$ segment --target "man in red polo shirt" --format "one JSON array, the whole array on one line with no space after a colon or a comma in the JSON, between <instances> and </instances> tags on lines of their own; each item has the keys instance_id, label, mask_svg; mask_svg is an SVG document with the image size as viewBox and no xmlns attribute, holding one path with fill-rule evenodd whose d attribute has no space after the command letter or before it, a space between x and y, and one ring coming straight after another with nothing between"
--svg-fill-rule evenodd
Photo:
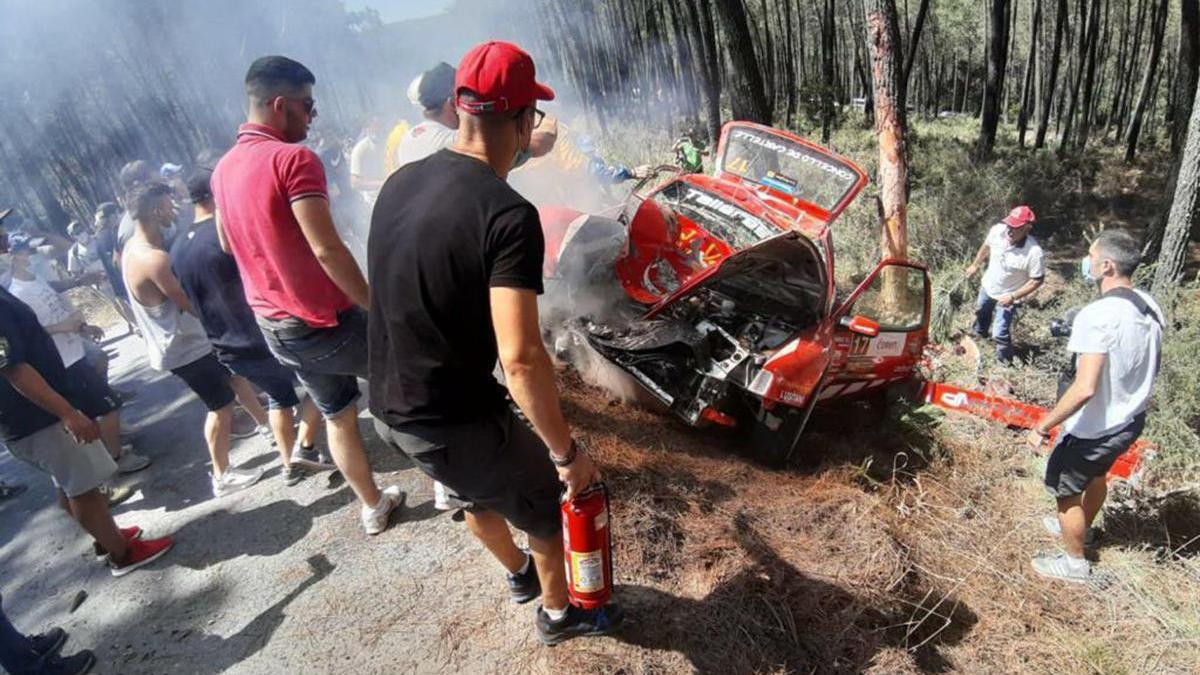
<instances>
[{"instance_id":1,"label":"man in red polo shirt","mask_svg":"<svg viewBox=\"0 0 1200 675\"><path fill-rule=\"evenodd\" d=\"M316 77L303 64L282 56L265 56L254 61L245 78L249 114L247 123L239 127L236 145L219 161L211 180L218 211L218 232L223 246L237 261L248 301L272 353L280 362L294 370L325 418L332 457L362 503L362 522L367 533L373 535L386 530L390 513L402 502L403 494L397 486L380 490L375 483L357 424L358 377L367 377L366 314L369 299L367 283L351 254L337 234L329 208L324 169L317 155L301 144L316 113L312 89Z\"/></svg>"}]
</instances>

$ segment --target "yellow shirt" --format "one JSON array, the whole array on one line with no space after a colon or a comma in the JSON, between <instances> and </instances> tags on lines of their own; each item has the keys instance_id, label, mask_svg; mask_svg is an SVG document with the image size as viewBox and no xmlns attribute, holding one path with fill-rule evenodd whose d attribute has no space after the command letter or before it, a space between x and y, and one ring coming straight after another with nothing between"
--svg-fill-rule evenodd
<instances>
[{"instance_id":1,"label":"yellow shirt","mask_svg":"<svg viewBox=\"0 0 1200 675\"><path fill-rule=\"evenodd\" d=\"M385 159L385 166L386 174L389 175L397 168L396 164L397 150L401 142L410 129L409 123L402 119L389 133L386 140Z\"/></svg>"}]
</instances>

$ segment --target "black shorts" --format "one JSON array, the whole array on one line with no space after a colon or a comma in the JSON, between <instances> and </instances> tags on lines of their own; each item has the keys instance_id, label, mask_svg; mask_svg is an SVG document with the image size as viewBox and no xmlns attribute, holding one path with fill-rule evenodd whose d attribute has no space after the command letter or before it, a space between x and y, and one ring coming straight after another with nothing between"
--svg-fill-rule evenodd
<instances>
[{"instance_id":1,"label":"black shorts","mask_svg":"<svg viewBox=\"0 0 1200 675\"><path fill-rule=\"evenodd\" d=\"M208 410L215 412L231 404L236 398L230 383L230 373L216 358L213 354L209 353L203 357L183 366L171 370L172 373L182 379L188 386L202 401Z\"/></svg>"},{"instance_id":2,"label":"black shorts","mask_svg":"<svg viewBox=\"0 0 1200 675\"><path fill-rule=\"evenodd\" d=\"M78 361L66 369L67 378L64 396L73 406L89 418L96 419L104 416L120 408L122 404L120 400L86 358Z\"/></svg>"},{"instance_id":3,"label":"black shorts","mask_svg":"<svg viewBox=\"0 0 1200 675\"><path fill-rule=\"evenodd\" d=\"M473 504L466 510L489 510L500 514L514 527L534 537L548 539L558 535L561 531L560 498L563 488L545 445L531 429L507 407L503 411L475 422L444 425L410 423L396 429L376 420L376 429L381 437L411 458L421 471L444 485L454 498Z\"/></svg>"},{"instance_id":4,"label":"black shorts","mask_svg":"<svg viewBox=\"0 0 1200 675\"><path fill-rule=\"evenodd\" d=\"M1047 490L1057 499L1069 498L1081 495L1093 479L1105 476L1120 455L1127 451L1140 436L1145 426L1145 413L1141 413L1129 424L1111 434L1093 439L1079 438L1068 434L1062 437L1049 456L1044 483Z\"/></svg>"}]
</instances>

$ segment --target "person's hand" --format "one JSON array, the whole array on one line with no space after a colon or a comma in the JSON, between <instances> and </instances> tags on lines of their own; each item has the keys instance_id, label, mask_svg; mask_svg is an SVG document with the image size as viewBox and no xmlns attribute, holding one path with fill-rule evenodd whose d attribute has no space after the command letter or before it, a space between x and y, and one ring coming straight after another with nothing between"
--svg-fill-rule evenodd
<instances>
[{"instance_id":1,"label":"person's hand","mask_svg":"<svg viewBox=\"0 0 1200 675\"><path fill-rule=\"evenodd\" d=\"M80 327L79 333L85 338L98 343L104 338L104 330L97 326L85 324Z\"/></svg>"},{"instance_id":2,"label":"person's hand","mask_svg":"<svg viewBox=\"0 0 1200 675\"><path fill-rule=\"evenodd\" d=\"M79 333L85 325L83 319L77 316L74 316L64 322L61 332L66 334Z\"/></svg>"},{"instance_id":3,"label":"person's hand","mask_svg":"<svg viewBox=\"0 0 1200 675\"><path fill-rule=\"evenodd\" d=\"M1048 435L1039 430L1040 429L1036 426L1029 431L1026 437L1026 443L1036 452L1040 454L1044 451L1048 443Z\"/></svg>"},{"instance_id":4,"label":"person's hand","mask_svg":"<svg viewBox=\"0 0 1200 675\"><path fill-rule=\"evenodd\" d=\"M974 276L978 271L978 266L975 264L971 264L967 266L964 272L965 276L969 278Z\"/></svg>"},{"instance_id":5,"label":"person's hand","mask_svg":"<svg viewBox=\"0 0 1200 675\"><path fill-rule=\"evenodd\" d=\"M99 438L100 432L99 426L96 422L77 410L74 410L62 420L63 425L77 443L82 444L89 443L95 441Z\"/></svg>"},{"instance_id":6,"label":"person's hand","mask_svg":"<svg viewBox=\"0 0 1200 675\"><path fill-rule=\"evenodd\" d=\"M567 488L566 498L569 500L600 480L600 473L585 450L577 445L575 459L568 465L564 467L556 467L559 479Z\"/></svg>"},{"instance_id":7,"label":"person's hand","mask_svg":"<svg viewBox=\"0 0 1200 675\"><path fill-rule=\"evenodd\" d=\"M1013 305L1015 301L1013 294L1006 294L997 299L998 304L1003 307L1008 307Z\"/></svg>"}]
</instances>

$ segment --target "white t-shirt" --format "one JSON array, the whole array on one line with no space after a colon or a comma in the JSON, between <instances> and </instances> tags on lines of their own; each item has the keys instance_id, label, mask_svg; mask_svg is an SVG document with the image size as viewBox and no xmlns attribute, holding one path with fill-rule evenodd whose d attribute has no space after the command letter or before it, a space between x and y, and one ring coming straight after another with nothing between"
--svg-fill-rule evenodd
<instances>
[{"instance_id":1,"label":"white t-shirt","mask_svg":"<svg viewBox=\"0 0 1200 675\"><path fill-rule=\"evenodd\" d=\"M1160 355L1162 332L1161 325L1142 313L1127 299L1109 296L1085 306L1075 318L1067 348L1075 354L1103 354L1107 355L1098 390L1083 408L1064 422L1064 432L1080 438L1093 439L1110 434L1127 425L1148 407ZM1139 294L1162 322L1162 311L1151 296L1139 290Z\"/></svg>"},{"instance_id":2,"label":"white t-shirt","mask_svg":"<svg viewBox=\"0 0 1200 675\"><path fill-rule=\"evenodd\" d=\"M456 131L432 120L427 120L416 125L406 133L397 150L396 165L397 169L405 165L425 158L440 150L452 146L456 136Z\"/></svg>"},{"instance_id":3,"label":"white t-shirt","mask_svg":"<svg viewBox=\"0 0 1200 675\"><path fill-rule=\"evenodd\" d=\"M999 222L989 232L985 243L990 249L989 263L982 279L983 288L990 298L997 299L1008 294L1015 293L1031 279L1045 277L1045 271L1043 250L1034 238L1028 234L1020 246L1014 246L1008 239L1008 225Z\"/></svg>"},{"instance_id":4,"label":"white t-shirt","mask_svg":"<svg viewBox=\"0 0 1200 675\"><path fill-rule=\"evenodd\" d=\"M59 323L74 315L74 307L46 282L40 279L25 281L13 277L9 289L12 294L32 309L43 327ZM65 367L69 367L83 358L85 353L83 339L79 333L56 333L51 335Z\"/></svg>"}]
</instances>

